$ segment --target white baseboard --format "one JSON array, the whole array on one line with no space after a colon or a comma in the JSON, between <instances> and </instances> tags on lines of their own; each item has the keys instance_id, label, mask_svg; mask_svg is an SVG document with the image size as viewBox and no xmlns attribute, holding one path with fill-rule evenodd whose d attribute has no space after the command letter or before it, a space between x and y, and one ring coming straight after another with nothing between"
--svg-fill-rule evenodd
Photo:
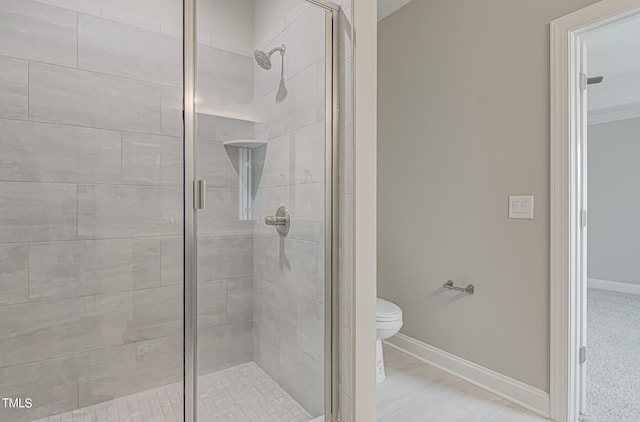
<instances>
[{"instance_id":1,"label":"white baseboard","mask_svg":"<svg viewBox=\"0 0 640 422\"><path fill-rule=\"evenodd\" d=\"M592 279L590 277L587 281L588 288L600 289L601 290L606 290L623 293L634 294L640 295L640 284L635 284L622 282L612 281L597 279Z\"/></svg>"},{"instance_id":2,"label":"white baseboard","mask_svg":"<svg viewBox=\"0 0 640 422\"><path fill-rule=\"evenodd\" d=\"M528 385L520 381L508 377L474 363L466 360L402 334L398 334L384 342L389 345L420 360L439 368L531 411L544 417L549 417L550 405L550 397L548 393Z\"/></svg>"}]
</instances>

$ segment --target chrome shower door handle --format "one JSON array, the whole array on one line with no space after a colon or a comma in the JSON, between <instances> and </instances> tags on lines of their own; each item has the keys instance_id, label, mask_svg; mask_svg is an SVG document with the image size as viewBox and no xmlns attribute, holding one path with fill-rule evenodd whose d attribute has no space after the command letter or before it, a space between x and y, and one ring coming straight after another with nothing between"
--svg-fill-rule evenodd
<instances>
[{"instance_id":1,"label":"chrome shower door handle","mask_svg":"<svg viewBox=\"0 0 640 422\"><path fill-rule=\"evenodd\" d=\"M277 210L275 216L269 216L265 217L265 224L268 225L275 226L279 234L283 236L287 235L289 230L290 224L290 216L288 210L285 206L280 206Z\"/></svg>"}]
</instances>

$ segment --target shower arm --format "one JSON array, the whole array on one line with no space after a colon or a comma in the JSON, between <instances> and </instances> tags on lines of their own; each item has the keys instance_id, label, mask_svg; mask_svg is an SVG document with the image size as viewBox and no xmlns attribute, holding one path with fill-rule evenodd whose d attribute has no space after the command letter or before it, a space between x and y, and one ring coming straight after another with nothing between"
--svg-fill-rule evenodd
<instances>
[{"instance_id":1,"label":"shower arm","mask_svg":"<svg viewBox=\"0 0 640 422\"><path fill-rule=\"evenodd\" d=\"M284 55L286 51L286 48L284 44L280 47L275 47L268 52L267 54L269 57L276 52L280 52L282 56L283 55Z\"/></svg>"}]
</instances>

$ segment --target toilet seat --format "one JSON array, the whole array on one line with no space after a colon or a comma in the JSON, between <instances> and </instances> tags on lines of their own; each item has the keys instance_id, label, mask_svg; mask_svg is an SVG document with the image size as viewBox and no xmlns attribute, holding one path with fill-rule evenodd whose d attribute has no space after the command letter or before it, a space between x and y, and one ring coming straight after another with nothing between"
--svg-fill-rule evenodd
<instances>
[{"instance_id":1,"label":"toilet seat","mask_svg":"<svg viewBox=\"0 0 640 422\"><path fill-rule=\"evenodd\" d=\"M394 322L402 320L402 310L398 306L391 302L378 298L376 306L376 322Z\"/></svg>"}]
</instances>

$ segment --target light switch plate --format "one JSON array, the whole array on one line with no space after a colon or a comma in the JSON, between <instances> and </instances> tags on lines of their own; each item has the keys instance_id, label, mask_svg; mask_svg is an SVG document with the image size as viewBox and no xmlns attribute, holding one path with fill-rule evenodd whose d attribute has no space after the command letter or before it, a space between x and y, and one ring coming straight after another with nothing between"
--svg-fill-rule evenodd
<instances>
[{"instance_id":1,"label":"light switch plate","mask_svg":"<svg viewBox=\"0 0 640 422\"><path fill-rule=\"evenodd\" d=\"M509 196L509 219L533 219L534 196Z\"/></svg>"}]
</instances>

